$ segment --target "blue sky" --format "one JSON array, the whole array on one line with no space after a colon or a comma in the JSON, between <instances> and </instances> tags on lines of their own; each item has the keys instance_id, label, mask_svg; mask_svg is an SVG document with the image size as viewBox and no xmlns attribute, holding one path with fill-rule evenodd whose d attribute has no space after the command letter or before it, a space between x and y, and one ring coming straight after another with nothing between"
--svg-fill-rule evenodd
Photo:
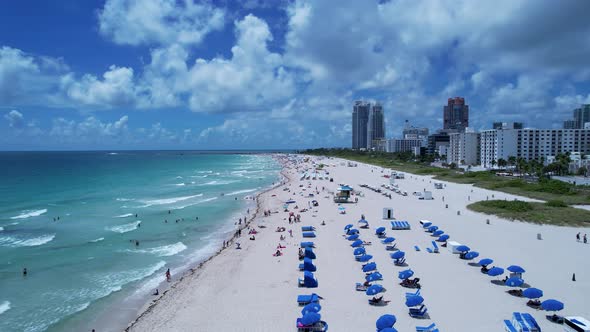
<instances>
[{"instance_id":1,"label":"blue sky","mask_svg":"<svg viewBox=\"0 0 590 332\"><path fill-rule=\"evenodd\" d=\"M60 0L56 1L8 0L0 4L0 150L159 149L221 149L296 148L350 145L350 117L354 99L377 100L385 105L387 137L398 137L405 120L434 130L441 127L442 108L448 97L464 96L470 106L470 125L477 129L488 129L493 121L523 121L529 127L559 127L581 103L590 103L590 27L586 16L590 9L590 1L566 0L557 2L532 0L456 1L365 0L267 1L118 0L96 1Z\"/></svg>"}]
</instances>

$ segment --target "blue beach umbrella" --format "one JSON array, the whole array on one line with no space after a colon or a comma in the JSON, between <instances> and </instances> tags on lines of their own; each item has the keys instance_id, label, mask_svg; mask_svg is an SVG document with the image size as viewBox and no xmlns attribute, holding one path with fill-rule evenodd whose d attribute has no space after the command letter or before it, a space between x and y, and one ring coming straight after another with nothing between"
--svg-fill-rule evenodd
<instances>
[{"instance_id":1,"label":"blue beach umbrella","mask_svg":"<svg viewBox=\"0 0 590 332\"><path fill-rule=\"evenodd\" d=\"M402 280L408 279L414 275L414 272L410 269L406 270L404 270L399 272L398 274L398 278Z\"/></svg>"},{"instance_id":2,"label":"blue beach umbrella","mask_svg":"<svg viewBox=\"0 0 590 332\"><path fill-rule=\"evenodd\" d=\"M358 229L352 228L350 229L348 229L346 234L349 235L359 234L360 233Z\"/></svg>"},{"instance_id":3,"label":"blue beach umbrella","mask_svg":"<svg viewBox=\"0 0 590 332\"><path fill-rule=\"evenodd\" d=\"M535 299L539 298L543 296L543 291L539 289L535 288L528 288L523 291L523 296L524 296L530 299Z\"/></svg>"},{"instance_id":4,"label":"blue beach umbrella","mask_svg":"<svg viewBox=\"0 0 590 332\"><path fill-rule=\"evenodd\" d=\"M391 243L395 241L395 238L393 237L388 237L386 238L381 242L385 244Z\"/></svg>"},{"instance_id":5,"label":"blue beach umbrella","mask_svg":"<svg viewBox=\"0 0 590 332\"><path fill-rule=\"evenodd\" d=\"M385 290L382 285L376 284L373 285L367 288L366 293L366 295L375 295L379 293L384 292Z\"/></svg>"},{"instance_id":6,"label":"blue beach umbrella","mask_svg":"<svg viewBox=\"0 0 590 332\"><path fill-rule=\"evenodd\" d=\"M368 221L364 219L362 219L357 222L359 223L363 223L368 224Z\"/></svg>"},{"instance_id":7,"label":"blue beach umbrella","mask_svg":"<svg viewBox=\"0 0 590 332\"><path fill-rule=\"evenodd\" d=\"M376 326L377 330L381 332L382 330L393 327L393 326L396 322L396 317L393 315L389 314L385 314L380 317L376 322Z\"/></svg>"},{"instance_id":8,"label":"blue beach umbrella","mask_svg":"<svg viewBox=\"0 0 590 332\"><path fill-rule=\"evenodd\" d=\"M358 247L360 248L355 248L353 253L355 254L353 255L361 255L366 253L366 251L364 247Z\"/></svg>"},{"instance_id":9,"label":"blue beach umbrella","mask_svg":"<svg viewBox=\"0 0 590 332\"><path fill-rule=\"evenodd\" d=\"M363 241L361 240L358 240L354 241L351 245L351 247L355 247L353 248L360 247L363 243Z\"/></svg>"},{"instance_id":10,"label":"blue beach umbrella","mask_svg":"<svg viewBox=\"0 0 590 332\"><path fill-rule=\"evenodd\" d=\"M440 230L437 230L433 232L433 235L436 236L440 236L445 233L443 232L445 231Z\"/></svg>"},{"instance_id":11,"label":"blue beach umbrella","mask_svg":"<svg viewBox=\"0 0 590 332\"><path fill-rule=\"evenodd\" d=\"M523 268L517 265L512 265L508 267L507 270L514 273L522 273L526 272Z\"/></svg>"},{"instance_id":12,"label":"blue beach umbrella","mask_svg":"<svg viewBox=\"0 0 590 332\"><path fill-rule=\"evenodd\" d=\"M493 259L487 258L483 258L485 259L481 259L478 263L478 265L482 266L486 266L493 263Z\"/></svg>"},{"instance_id":13,"label":"blue beach umbrella","mask_svg":"<svg viewBox=\"0 0 590 332\"><path fill-rule=\"evenodd\" d=\"M465 256L464 255L465 259L469 260L475 258L479 256L479 253L475 251L472 251L468 252Z\"/></svg>"},{"instance_id":14,"label":"blue beach umbrella","mask_svg":"<svg viewBox=\"0 0 590 332\"><path fill-rule=\"evenodd\" d=\"M345 232L346 231L354 226L353 225L353 224L347 224L344 228Z\"/></svg>"},{"instance_id":15,"label":"blue beach umbrella","mask_svg":"<svg viewBox=\"0 0 590 332\"><path fill-rule=\"evenodd\" d=\"M492 267L487 273L488 275L493 276L498 276L504 273L504 269L499 267Z\"/></svg>"},{"instance_id":16,"label":"blue beach umbrella","mask_svg":"<svg viewBox=\"0 0 590 332\"><path fill-rule=\"evenodd\" d=\"M428 232L433 232L437 230L438 230L438 226L431 226L428 228Z\"/></svg>"},{"instance_id":17,"label":"blue beach umbrella","mask_svg":"<svg viewBox=\"0 0 590 332\"><path fill-rule=\"evenodd\" d=\"M543 301L541 304L541 308L547 311L559 311L563 309L564 308L564 304L561 302L554 299L550 299Z\"/></svg>"},{"instance_id":18,"label":"blue beach umbrella","mask_svg":"<svg viewBox=\"0 0 590 332\"><path fill-rule=\"evenodd\" d=\"M365 254L357 258L358 261L363 262L367 262L374 257L371 255Z\"/></svg>"},{"instance_id":19,"label":"blue beach umbrella","mask_svg":"<svg viewBox=\"0 0 590 332\"><path fill-rule=\"evenodd\" d=\"M352 241L357 240L359 238L359 234L354 234L349 236L348 235L347 240Z\"/></svg>"},{"instance_id":20,"label":"blue beach umbrella","mask_svg":"<svg viewBox=\"0 0 590 332\"><path fill-rule=\"evenodd\" d=\"M369 272L377 269L377 266L375 262L371 262L362 267L362 271L365 272Z\"/></svg>"},{"instance_id":21,"label":"blue beach umbrella","mask_svg":"<svg viewBox=\"0 0 590 332\"><path fill-rule=\"evenodd\" d=\"M305 314L302 316L301 321L302 324L307 326L312 325L320 321L321 317L321 315L315 312L309 312Z\"/></svg>"},{"instance_id":22,"label":"blue beach umbrella","mask_svg":"<svg viewBox=\"0 0 590 332\"><path fill-rule=\"evenodd\" d=\"M437 240L438 242L442 242L447 241L450 237L449 235L445 234L441 235Z\"/></svg>"},{"instance_id":23,"label":"blue beach umbrella","mask_svg":"<svg viewBox=\"0 0 590 332\"><path fill-rule=\"evenodd\" d=\"M424 227L422 228L427 228L431 226L432 224L432 222L427 222L422 225Z\"/></svg>"},{"instance_id":24,"label":"blue beach umbrella","mask_svg":"<svg viewBox=\"0 0 590 332\"><path fill-rule=\"evenodd\" d=\"M456 247L456 250L460 252L466 252L470 251L470 248L468 246L464 245L459 245L461 246Z\"/></svg>"},{"instance_id":25,"label":"blue beach umbrella","mask_svg":"<svg viewBox=\"0 0 590 332\"><path fill-rule=\"evenodd\" d=\"M318 313L321 309L321 307L319 303L309 303L303 307L302 312L301 310L302 315L304 315L311 312Z\"/></svg>"},{"instance_id":26,"label":"blue beach umbrella","mask_svg":"<svg viewBox=\"0 0 590 332\"><path fill-rule=\"evenodd\" d=\"M383 276L378 272L374 272L365 277L366 281L372 282L373 281L382 280L383 278Z\"/></svg>"},{"instance_id":27,"label":"blue beach umbrella","mask_svg":"<svg viewBox=\"0 0 590 332\"><path fill-rule=\"evenodd\" d=\"M378 234L383 233L387 230L386 229L385 227L380 227L376 229L375 233Z\"/></svg>"},{"instance_id":28,"label":"blue beach umbrella","mask_svg":"<svg viewBox=\"0 0 590 332\"><path fill-rule=\"evenodd\" d=\"M405 303L407 307L411 307L419 305L423 303L424 301L424 300L421 296L417 295L413 295L415 296L408 296Z\"/></svg>"},{"instance_id":29,"label":"blue beach umbrella","mask_svg":"<svg viewBox=\"0 0 590 332\"><path fill-rule=\"evenodd\" d=\"M396 251L398 252L395 252L391 254L390 255L391 258L396 259L400 259L404 257L405 256L405 252L401 251Z\"/></svg>"},{"instance_id":30,"label":"blue beach umbrella","mask_svg":"<svg viewBox=\"0 0 590 332\"><path fill-rule=\"evenodd\" d=\"M505 283L507 286L514 287L519 287L523 285L524 284L524 280L520 278L516 277L512 277L508 279L507 279Z\"/></svg>"}]
</instances>

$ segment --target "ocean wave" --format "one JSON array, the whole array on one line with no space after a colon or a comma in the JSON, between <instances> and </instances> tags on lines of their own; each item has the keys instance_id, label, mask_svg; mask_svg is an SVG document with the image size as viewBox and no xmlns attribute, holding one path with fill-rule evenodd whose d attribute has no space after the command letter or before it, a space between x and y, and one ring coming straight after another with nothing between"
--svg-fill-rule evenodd
<instances>
[{"instance_id":1,"label":"ocean wave","mask_svg":"<svg viewBox=\"0 0 590 332\"><path fill-rule=\"evenodd\" d=\"M4 231L4 228L2 227L0 227L0 231Z\"/></svg>"},{"instance_id":2,"label":"ocean wave","mask_svg":"<svg viewBox=\"0 0 590 332\"><path fill-rule=\"evenodd\" d=\"M96 239L89 241L93 243L99 242L104 240L104 237L101 237Z\"/></svg>"},{"instance_id":3,"label":"ocean wave","mask_svg":"<svg viewBox=\"0 0 590 332\"><path fill-rule=\"evenodd\" d=\"M122 225L114 226L107 227L106 230L107 230L119 233L124 233L132 231L136 229L137 229L141 222L142 221L136 221L134 222Z\"/></svg>"},{"instance_id":4,"label":"ocean wave","mask_svg":"<svg viewBox=\"0 0 590 332\"><path fill-rule=\"evenodd\" d=\"M22 247L39 246L47 243L51 241L55 238L55 234L48 234L40 236L31 238L24 238L16 236L6 236L0 237L0 245L11 247Z\"/></svg>"},{"instance_id":5,"label":"ocean wave","mask_svg":"<svg viewBox=\"0 0 590 332\"><path fill-rule=\"evenodd\" d=\"M153 254L162 257L166 257L175 255L187 249L187 247L183 242L178 242L173 244L157 247L145 249L133 250L133 252Z\"/></svg>"},{"instance_id":6,"label":"ocean wave","mask_svg":"<svg viewBox=\"0 0 590 332\"><path fill-rule=\"evenodd\" d=\"M114 292L120 291L123 286L131 282L137 281L143 279L152 275L165 266L167 264L163 261L159 261L158 263L149 266L145 268L112 273L97 278L96 283L101 286L104 287L105 291L100 297L106 296Z\"/></svg>"},{"instance_id":7,"label":"ocean wave","mask_svg":"<svg viewBox=\"0 0 590 332\"><path fill-rule=\"evenodd\" d=\"M196 173L205 174L210 174L214 172L210 170L205 170L207 171L196 171Z\"/></svg>"},{"instance_id":8,"label":"ocean wave","mask_svg":"<svg viewBox=\"0 0 590 332\"><path fill-rule=\"evenodd\" d=\"M134 216L134 214L132 213L128 213L126 214L115 216L117 218L125 218Z\"/></svg>"},{"instance_id":9,"label":"ocean wave","mask_svg":"<svg viewBox=\"0 0 590 332\"><path fill-rule=\"evenodd\" d=\"M154 205L164 205L171 204L193 198L202 196L204 194L198 194L196 195L186 196L176 197L164 199L148 200L143 201L141 202L147 205L141 206L142 207L148 207Z\"/></svg>"},{"instance_id":10,"label":"ocean wave","mask_svg":"<svg viewBox=\"0 0 590 332\"><path fill-rule=\"evenodd\" d=\"M253 189L248 189L240 190L232 192L231 192L225 195L228 196L237 195L245 193L253 192L259 189L257 188L251 188Z\"/></svg>"},{"instance_id":11,"label":"ocean wave","mask_svg":"<svg viewBox=\"0 0 590 332\"><path fill-rule=\"evenodd\" d=\"M187 184L183 183L177 183L173 185L177 186L184 186Z\"/></svg>"},{"instance_id":12,"label":"ocean wave","mask_svg":"<svg viewBox=\"0 0 590 332\"><path fill-rule=\"evenodd\" d=\"M9 301L3 301L0 305L0 314L1 314L5 312L11 308L10 303Z\"/></svg>"},{"instance_id":13,"label":"ocean wave","mask_svg":"<svg viewBox=\"0 0 590 332\"><path fill-rule=\"evenodd\" d=\"M213 180L202 184L198 184L198 186L208 186L221 185L225 185L237 182L238 181L225 180L227 181L219 180Z\"/></svg>"},{"instance_id":14,"label":"ocean wave","mask_svg":"<svg viewBox=\"0 0 590 332\"><path fill-rule=\"evenodd\" d=\"M180 176L175 177L178 179L182 179L184 177Z\"/></svg>"},{"instance_id":15,"label":"ocean wave","mask_svg":"<svg viewBox=\"0 0 590 332\"><path fill-rule=\"evenodd\" d=\"M131 201L134 199L124 198L116 198L117 201Z\"/></svg>"},{"instance_id":16,"label":"ocean wave","mask_svg":"<svg viewBox=\"0 0 590 332\"><path fill-rule=\"evenodd\" d=\"M39 216L47 212L47 209L42 209L38 210L34 210L22 211L22 213L20 215L9 218L11 219L25 219L27 218Z\"/></svg>"},{"instance_id":17,"label":"ocean wave","mask_svg":"<svg viewBox=\"0 0 590 332\"><path fill-rule=\"evenodd\" d=\"M212 198L208 198L195 202L184 205L174 207L174 211L175 210L183 209L187 207L196 205L212 201L218 199L218 197L210 197Z\"/></svg>"}]
</instances>

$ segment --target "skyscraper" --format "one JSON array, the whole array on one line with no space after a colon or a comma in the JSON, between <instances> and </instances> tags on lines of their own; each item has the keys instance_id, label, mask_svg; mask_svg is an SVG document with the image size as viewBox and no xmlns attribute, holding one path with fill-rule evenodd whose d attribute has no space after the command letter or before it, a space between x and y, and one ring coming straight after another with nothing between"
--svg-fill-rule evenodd
<instances>
[{"instance_id":1,"label":"skyscraper","mask_svg":"<svg viewBox=\"0 0 590 332\"><path fill-rule=\"evenodd\" d=\"M352 149L366 149L367 147L369 112L370 114L371 104L361 101L355 101L353 108L352 121Z\"/></svg>"},{"instance_id":2,"label":"skyscraper","mask_svg":"<svg viewBox=\"0 0 590 332\"><path fill-rule=\"evenodd\" d=\"M460 97L453 98L448 98L448 105L444 106L444 129L446 130L450 129L457 130L461 132L465 132L465 128L469 126L469 106L465 104L464 98Z\"/></svg>"},{"instance_id":3,"label":"skyscraper","mask_svg":"<svg viewBox=\"0 0 590 332\"><path fill-rule=\"evenodd\" d=\"M371 148L375 147L375 140L383 140L385 137L385 132L384 119L383 108L381 104L377 102L372 108L369 113L368 121L367 134L367 148Z\"/></svg>"},{"instance_id":4,"label":"skyscraper","mask_svg":"<svg viewBox=\"0 0 590 332\"><path fill-rule=\"evenodd\" d=\"M585 123L590 122L590 104L585 104L581 106L581 107L574 110L574 120L576 123L576 128L574 129L583 129Z\"/></svg>"}]
</instances>

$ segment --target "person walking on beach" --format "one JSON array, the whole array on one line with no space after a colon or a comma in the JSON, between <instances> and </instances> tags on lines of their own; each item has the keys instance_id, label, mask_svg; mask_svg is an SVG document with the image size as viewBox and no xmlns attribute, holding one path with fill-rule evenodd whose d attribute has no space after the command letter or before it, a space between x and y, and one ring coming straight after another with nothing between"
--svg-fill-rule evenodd
<instances>
[{"instance_id":1,"label":"person walking on beach","mask_svg":"<svg viewBox=\"0 0 590 332\"><path fill-rule=\"evenodd\" d=\"M578 232L576 236L576 239L578 243L580 240L580 232Z\"/></svg>"},{"instance_id":2,"label":"person walking on beach","mask_svg":"<svg viewBox=\"0 0 590 332\"><path fill-rule=\"evenodd\" d=\"M586 245L587 241L587 236L585 233L583 237L583 241Z\"/></svg>"},{"instance_id":3,"label":"person walking on beach","mask_svg":"<svg viewBox=\"0 0 590 332\"><path fill-rule=\"evenodd\" d=\"M169 282L171 281L171 276L170 269L167 269L165 276L166 276L166 281Z\"/></svg>"}]
</instances>

